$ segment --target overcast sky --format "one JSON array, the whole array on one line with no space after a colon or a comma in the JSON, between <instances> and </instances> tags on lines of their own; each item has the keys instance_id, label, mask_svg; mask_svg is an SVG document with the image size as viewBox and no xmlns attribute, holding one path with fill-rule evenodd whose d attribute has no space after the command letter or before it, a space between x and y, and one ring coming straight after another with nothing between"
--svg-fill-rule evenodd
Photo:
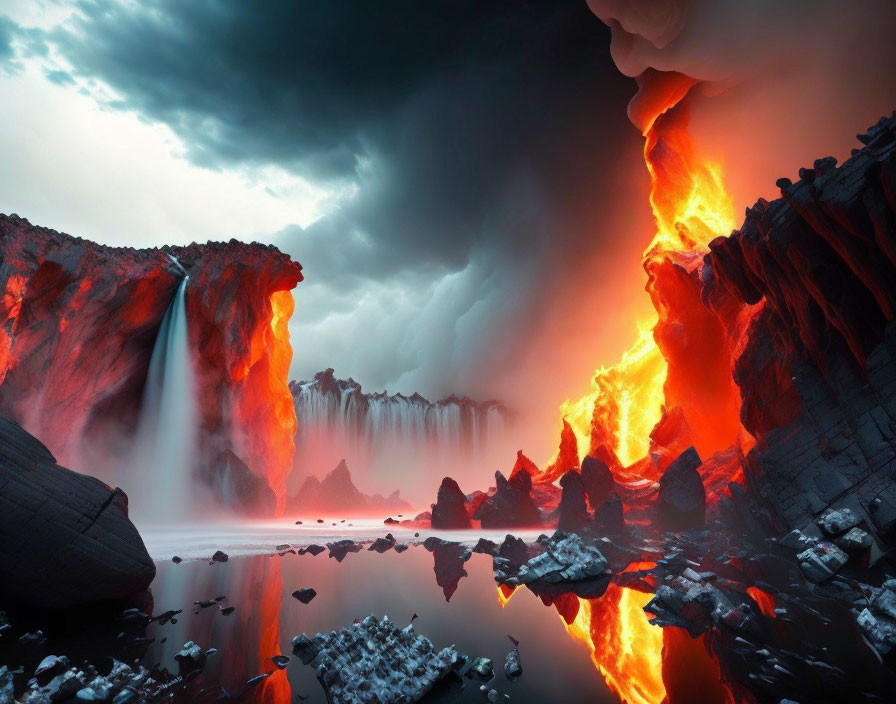
<instances>
[{"instance_id":1,"label":"overcast sky","mask_svg":"<svg viewBox=\"0 0 896 704\"><path fill-rule=\"evenodd\" d=\"M635 322L650 316L639 255L653 234L641 137L625 116L637 74L647 66L682 71L704 81L693 101L693 131L701 148L721 165L739 212L759 196L776 197L774 181L825 154L848 155L856 133L893 109L896 98L894 24L896 4L889 0L589 0L595 16L584 0L444 0L231 3L218 0L0 2L0 212L15 212L36 223L106 243L142 246L235 238L275 243L303 264L306 279L295 292L293 377L305 378L328 366L372 389L501 398L521 410L540 410L548 448L554 441L557 404L586 390L594 367L613 363L637 336Z\"/></svg>"},{"instance_id":2,"label":"overcast sky","mask_svg":"<svg viewBox=\"0 0 896 704\"><path fill-rule=\"evenodd\" d=\"M624 350L634 333L624 332L642 284L637 256L650 234L639 136L624 114L635 83L619 74L609 55L609 30L582 2L340 2L236 4L199 0L154 3L151 10L136 2L19 3L0 0L0 91L7 97L0 112L0 212L16 212L33 222L106 243L143 246L234 238L275 243L303 264L307 280L295 291L293 376L306 377L329 365L371 389L525 399L540 385L551 388L551 404L585 388L596 358Z\"/></svg>"}]
</instances>

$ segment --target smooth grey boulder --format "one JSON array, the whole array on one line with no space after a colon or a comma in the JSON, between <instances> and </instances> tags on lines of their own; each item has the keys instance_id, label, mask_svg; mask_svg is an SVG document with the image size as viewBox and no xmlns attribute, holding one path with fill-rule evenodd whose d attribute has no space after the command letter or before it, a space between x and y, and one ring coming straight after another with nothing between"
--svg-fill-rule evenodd
<instances>
[{"instance_id":1,"label":"smooth grey boulder","mask_svg":"<svg viewBox=\"0 0 896 704\"><path fill-rule=\"evenodd\" d=\"M47 448L13 421L0 416L0 595L5 603L45 609L61 609L79 604L110 600L122 600L144 591L155 577L155 567L136 528L128 517L128 499L121 489L112 489L96 478L58 466Z\"/></svg>"}]
</instances>

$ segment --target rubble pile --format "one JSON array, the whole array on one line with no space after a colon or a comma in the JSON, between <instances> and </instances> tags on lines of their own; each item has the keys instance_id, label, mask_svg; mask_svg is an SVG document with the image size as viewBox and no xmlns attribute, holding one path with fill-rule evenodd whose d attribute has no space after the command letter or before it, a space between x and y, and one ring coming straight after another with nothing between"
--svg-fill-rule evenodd
<instances>
[{"instance_id":1,"label":"rubble pile","mask_svg":"<svg viewBox=\"0 0 896 704\"><path fill-rule=\"evenodd\" d=\"M326 693L328 701L337 704L372 704L385 701L403 704L417 702L435 686L451 674L459 674L469 660L452 646L437 651L427 638L414 632L413 624L400 629L385 616L381 621L371 614L350 626L325 634L318 633L313 638L303 634L293 639L293 653L305 664L314 664L317 677Z\"/></svg>"}]
</instances>

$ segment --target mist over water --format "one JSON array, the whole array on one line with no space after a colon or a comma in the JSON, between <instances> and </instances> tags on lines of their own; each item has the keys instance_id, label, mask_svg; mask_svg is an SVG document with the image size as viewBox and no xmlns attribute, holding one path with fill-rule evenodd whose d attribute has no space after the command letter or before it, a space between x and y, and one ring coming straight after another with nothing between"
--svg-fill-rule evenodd
<instances>
[{"instance_id":1,"label":"mist over water","mask_svg":"<svg viewBox=\"0 0 896 704\"><path fill-rule=\"evenodd\" d=\"M183 522L190 513L193 482L193 459L196 446L197 414L195 386L190 354L186 310L186 293L189 277L185 275L163 318L150 362L133 452L125 481L131 500L131 513L137 523Z\"/></svg>"}]
</instances>

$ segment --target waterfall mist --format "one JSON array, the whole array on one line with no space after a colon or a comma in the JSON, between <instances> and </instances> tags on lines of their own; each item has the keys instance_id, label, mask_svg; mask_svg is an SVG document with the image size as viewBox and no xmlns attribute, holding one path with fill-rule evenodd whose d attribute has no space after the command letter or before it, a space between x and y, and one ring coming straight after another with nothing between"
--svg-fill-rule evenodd
<instances>
[{"instance_id":1,"label":"waterfall mist","mask_svg":"<svg viewBox=\"0 0 896 704\"><path fill-rule=\"evenodd\" d=\"M190 356L185 294L189 279L185 274L163 318L152 354L142 401L140 417L128 474L128 490L132 516L137 522L156 523L172 521L185 522L191 511L193 495L193 464L197 433L197 411L194 379Z\"/></svg>"},{"instance_id":2,"label":"waterfall mist","mask_svg":"<svg viewBox=\"0 0 896 704\"><path fill-rule=\"evenodd\" d=\"M357 381L335 379L331 368L308 381L293 382L291 388L299 421L294 471L287 489L293 494L304 477L311 475L321 477L344 458L358 487L368 493L387 493L398 488L406 500L425 507L431 501L443 476L449 474L471 490L491 481L495 469L505 469L510 457L506 445L509 422L506 409L496 401L477 402L467 398L450 397L433 403L418 394L364 393Z\"/></svg>"}]
</instances>

